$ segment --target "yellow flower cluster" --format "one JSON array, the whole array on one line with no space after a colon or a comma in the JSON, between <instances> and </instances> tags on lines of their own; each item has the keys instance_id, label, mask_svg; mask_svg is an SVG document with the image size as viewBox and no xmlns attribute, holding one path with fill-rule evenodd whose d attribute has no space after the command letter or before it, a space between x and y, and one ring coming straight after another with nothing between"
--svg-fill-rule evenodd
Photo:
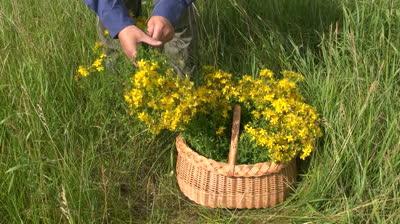
<instances>
[{"instance_id":1,"label":"yellow flower cluster","mask_svg":"<svg viewBox=\"0 0 400 224\"><path fill-rule=\"evenodd\" d=\"M100 42L96 42L94 47L93 48L93 52L97 55L96 59L92 62L90 66L79 66L76 72L76 74L75 78L78 79L87 77L91 74L97 72L97 73L105 71L104 70L104 63L107 56L106 55L103 50L103 44Z\"/></svg>"},{"instance_id":2,"label":"yellow flower cluster","mask_svg":"<svg viewBox=\"0 0 400 224\"><path fill-rule=\"evenodd\" d=\"M229 119L229 113L234 103L241 103L251 114L251 121L244 125L244 131L242 135L246 135L259 146L268 150L269 158L275 162L287 162L298 156L302 159L307 158L314 149L316 139L321 136L321 131L318 125L318 114L313 107L305 103L297 87L297 83L303 80L303 75L290 71L283 71L281 79L276 79L274 73L267 69L261 70L257 78L247 75L236 81L231 74L220 70L209 68L204 77L204 84L196 87L186 78L178 78L171 69L161 69L159 63L141 60L138 64L138 69L132 78L132 89L125 93L125 99L129 106L131 112L140 120L146 124L154 134L164 129L175 131L183 131L185 127L197 113L219 113L223 119ZM216 135L222 136L226 128L221 126L216 131Z\"/></svg>"},{"instance_id":3,"label":"yellow flower cluster","mask_svg":"<svg viewBox=\"0 0 400 224\"><path fill-rule=\"evenodd\" d=\"M104 52L104 45L101 41L97 41L92 49L94 54L96 55L96 59L92 62L90 66L86 66L80 65L76 71L75 79L78 80L81 78L85 78L89 76L90 74L95 73L103 72L105 70L105 66L104 66L107 56ZM136 26L143 30L147 29L146 28L146 21L147 21L145 17L133 17L136 21ZM106 38L111 40L110 32L106 29L103 32L103 36Z\"/></svg>"},{"instance_id":4,"label":"yellow flower cluster","mask_svg":"<svg viewBox=\"0 0 400 224\"><path fill-rule=\"evenodd\" d=\"M157 62L141 60L137 63L138 67L136 72L132 78L132 89L125 93L125 100L128 104L131 112L141 121L147 125L152 133L158 133L164 129L175 131L181 131L184 125L187 124L197 111L198 105L193 85L188 78L180 78L175 75L172 69L163 70Z\"/></svg>"},{"instance_id":5,"label":"yellow flower cluster","mask_svg":"<svg viewBox=\"0 0 400 224\"><path fill-rule=\"evenodd\" d=\"M106 29L105 29L103 33L104 37L105 35L106 37L110 35L109 31Z\"/></svg>"},{"instance_id":6,"label":"yellow flower cluster","mask_svg":"<svg viewBox=\"0 0 400 224\"><path fill-rule=\"evenodd\" d=\"M275 79L272 71L265 69L260 71L259 78L255 79L249 76L245 76L239 81L238 88L240 95L238 101L251 109L252 121L245 125L245 130L244 134L248 134L253 141L259 146L267 148L271 160L275 162L288 162L299 155L302 160L308 157L313 150L316 139L322 135L318 123L318 115L315 109L311 106L305 103L298 90L297 83L303 80L303 76L297 73L290 71L282 71L282 79Z\"/></svg>"}]
</instances>

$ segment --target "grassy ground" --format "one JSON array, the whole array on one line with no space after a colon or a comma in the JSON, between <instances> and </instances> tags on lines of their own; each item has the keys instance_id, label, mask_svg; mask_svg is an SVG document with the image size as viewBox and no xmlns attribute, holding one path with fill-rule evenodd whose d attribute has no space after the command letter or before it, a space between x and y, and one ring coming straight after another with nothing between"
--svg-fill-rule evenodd
<instances>
[{"instance_id":1,"label":"grassy ground","mask_svg":"<svg viewBox=\"0 0 400 224\"><path fill-rule=\"evenodd\" d=\"M81 1L26 0L22 1L1 1L0 6L0 223L99 223L103 222L126 223L237 223L287 223L291 222L342 223L400 223L400 213L400 0L361 1L353 0L305 0L299 1L281 0L259 1L231 0L199 1L200 31L199 64L216 64L220 67L238 73L252 73L264 65L276 69L283 68L296 70L305 74L304 94L310 103L316 107L323 117L324 136L317 151L310 160L300 165L302 169L296 191L284 204L272 209L241 211L203 208L188 201L179 191L173 173L175 153L172 136L153 137L127 116L122 96L129 71L126 61L120 63L114 72L77 83L73 77L77 65L91 61L90 49L96 39L93 14L89 12Z\"/></svg>"}]
</instances>

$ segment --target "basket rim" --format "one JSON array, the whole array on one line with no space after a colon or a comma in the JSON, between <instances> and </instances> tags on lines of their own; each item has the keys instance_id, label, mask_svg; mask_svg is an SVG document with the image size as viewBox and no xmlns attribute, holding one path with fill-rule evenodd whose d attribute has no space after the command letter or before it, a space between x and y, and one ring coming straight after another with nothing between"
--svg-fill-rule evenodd
<instances>
[{"instance_id":1,"label":"basket rim","mask_svg":"<svg viewBox=\"0 0 400 224\"><path fill-rule=\"evenodd\" d=\"M236 177L257 177L262 176L279 173L284 169L291 165L296 161L294 159L288 163L284 163L264 162L252 164L244 164L236 165L234 170L233 175L229 172L233 169L228 163L223 162L219 162L201 155L189 147L181 134L176 137L176 146L178 153L182 156L190 157L188 158L196 163L193 165L207 169L208 171L215 172L222 175Z\"/></svg>"}]
</instances>

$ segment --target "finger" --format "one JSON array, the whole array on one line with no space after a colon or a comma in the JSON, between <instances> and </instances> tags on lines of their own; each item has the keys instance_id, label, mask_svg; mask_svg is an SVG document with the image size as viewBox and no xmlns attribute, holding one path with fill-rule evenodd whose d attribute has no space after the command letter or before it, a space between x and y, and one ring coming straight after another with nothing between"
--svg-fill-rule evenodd
<instances>
[{"instance_id":1,"label":"finger","mask_svg":"<svg viewBox=\"0 0 400 224\"><path fill-rule=\"evenodd\" d=\"M136 57L137 53L137 43L135 42L130 42L128 43L124 43L122 47L123 47L125 55L132 61L134 61Z\"/></svg>"},{"instance_id":2,"label":"finger","mask_svg":"<svg viewBox=\"0 0 400 224\"><path fill-rule=\"evenodd\" d=\"M136 69L138 66L137 61L136 63L136 59L135 57L132 61L131 59L131 62Z\"/></svg>"},{"instance_id":3,"label":"finger","mask_svg":"<svg viewBox=\"0 0 400 224\"><path fill-rule=\"evenodd\" d=\"M154 23L152 22L150 22L148 23L147 32L149 36L153 36L154 28Z\"/></svg>"},{"instance_id":4,"label":"finger","mask_svg":"<svg viewBox=\"0 0 400 224\"><path fill-rule=\"evenodd\" d=\"M156 40L162 41L163 31L162 27L161 26L157 26L157 24L154 28L153 35L151 35L152 38Z\"/></svg>"},{"instance_id":5,"label":"finger","mask_svg":"<svg viewBox=\"0 0 400 224\"><path fill-rule=\"evenodd\" d=\"M132 47L132 50L128 56L130 58L131 62L135 64L137 53L137 45L135 42Z\"/></svg>"},{"instance_id":6,"label":"finger","mask_svg":"<svg viewBox=\"0 0 400 224\"><path fill-rule=\"evenodd\" d=\"M137 46L135 42L134 46L134 50L131 54L131 55L130 59L132 64L136 67L137 67L136 61L137 51Z\"/></svg>"},{"instance_id":7,"label":"finger","mask_svg":"<svg viewBox=\"0 0 400 224\"><path fill-rule=\"evenodd\" d=\"M140 42L147 44L153 47L160 47L162 44L162 42L154 39L147 35L143 33L142 38L141 36Z\"/></svg>"},{"instance_id":8,"label":"finger","mask_svg":"<svg viewBox=\"0 0 400 224\"><path fill-rule=\"evenodd\" d=\"M173 39L174 35L174 31L168 30L164 33L164 42L167 42Z\"/></svg>"}]
</instances>

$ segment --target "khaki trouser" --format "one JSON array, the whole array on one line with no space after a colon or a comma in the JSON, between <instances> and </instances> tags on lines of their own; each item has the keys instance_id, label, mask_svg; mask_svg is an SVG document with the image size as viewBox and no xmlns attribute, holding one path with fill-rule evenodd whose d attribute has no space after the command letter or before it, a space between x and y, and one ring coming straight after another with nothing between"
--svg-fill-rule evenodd
<instances>
[{"instance_id":1,"label":"khaki trouser","mask_svg":"<svg viewBox=\"0 0 400 224\"><path fill-rule=\"evenodd\" d=\"M195 66L195 60L194 58L196 54L195 48L197 33L194 8L191 5L183 14L180 20L175 28L175 34L172 40L165 44L163 48L163 52L165 53L169 60L171 65L175 68L176 72L180 75L185 75L183 74L191 75L194 70ZM110 55L120 50L120 46L118 40L113 39L104 35L104 27L98 19L97 27L98 33L100 39L107 48L107 54ZM140 4L140 0L125 0L125 4L131 14L135 14L135 12L138 12L138 5ZM155 5L159 0L153 0Z\"/></svg>"}]
</instances>

